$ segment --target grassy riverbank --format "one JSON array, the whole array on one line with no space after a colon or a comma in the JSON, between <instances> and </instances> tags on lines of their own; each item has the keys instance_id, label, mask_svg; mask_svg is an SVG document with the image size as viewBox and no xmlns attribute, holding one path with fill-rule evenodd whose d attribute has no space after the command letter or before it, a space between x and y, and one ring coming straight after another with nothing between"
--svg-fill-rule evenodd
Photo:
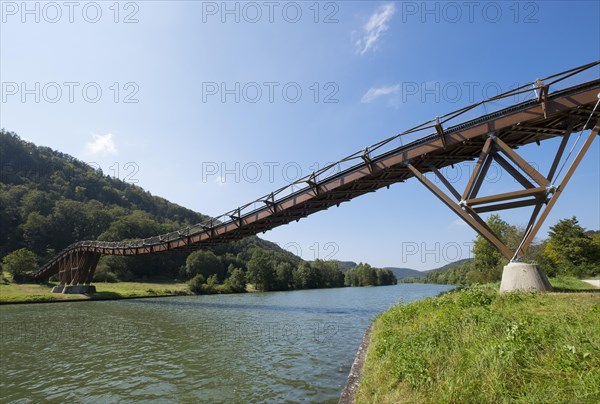
<instances>
[{"instance_id":1,"label":"grassy riverbank","mask_svg":"<svg viewBox=\"0 0 600 404\"><path fill-rule=\"evenodd\" d=\"M379 316L374 322L371 340L357 397L357 402L397 403L480 402L578 402L585 403L600 402L600 295L599 290L575 279L562 278L552 284L564 293L498 295L496 286L488 285L468 288L406 305L397 305Z\"/></svg>"},{"instance_id":2,"label":"grassy riverbank","mask_svg":"<svg viewBox=\"0 0 600 404\"><path fill-rule=\"evenodd\" d=\"M128 298L137 297L168 296L184 295L191 294L186 283L154 283L132 282L120 282L116 283L94 283L98 293L87 295L51 293L51 290L54 284L28 284L0 283L0 303L35 302L46 302L64 300L94 300Z\"/></svg>"}]
</instances>

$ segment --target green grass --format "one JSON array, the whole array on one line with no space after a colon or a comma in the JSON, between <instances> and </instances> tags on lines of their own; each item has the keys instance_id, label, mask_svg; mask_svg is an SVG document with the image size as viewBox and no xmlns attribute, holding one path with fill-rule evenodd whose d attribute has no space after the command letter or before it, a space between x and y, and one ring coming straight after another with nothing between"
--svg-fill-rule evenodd
<instances>
[{"instance_id":1,"label":"green grass","mask_svg":"<svg viewBox=\"0 0 600 404\"><path fill-rule=\"evenodd\" d=\"M32 302L64 300L95 300L140 297L185 295L190 294L187 283L157 283L135 282L119 282L117 283L93 283L97 290L97 293L89 295L52 293L51 290L54 285L53 283L40 285L36 284L26 284L0 283L0 303Z\"/></svg>"},{"instance_id":2,"label":"green grass","mask_svg":"<svg viewBox=\"0 0 600 404\"><path fill-rule=\"evenodd\" d=\"M578 288L578 292L568 293L515 294L498 294L495 286L471 287L409 304L395 306L378 317L374 323L371 339L356 402L397 403L538 403L542 402L563 403L600 403L600 293L581 290L584 286L569 278L554 280L554 286Z\"/></svg>"},{"instance_id":3,"label":"green grass","mask_svg":"<svg viewBox=\"0 0 600 404\"><path fill-rule=\"evenodd\" d=\"M599 290L590 284L582 281L576 278L567 276L560 276L555 278L551 278L550 281L555 291L560 292L568 292L586 290Z\"/></svg>"}]
</instances>

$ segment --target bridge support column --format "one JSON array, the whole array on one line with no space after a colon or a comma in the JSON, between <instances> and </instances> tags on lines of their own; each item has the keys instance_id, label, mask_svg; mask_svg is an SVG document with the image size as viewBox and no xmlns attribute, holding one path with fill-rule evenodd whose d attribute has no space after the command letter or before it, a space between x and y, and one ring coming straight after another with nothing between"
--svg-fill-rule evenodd
<instances>
[{"instance_id":1,"label":"bridge support column","mask_svg":"<svg viewBox=\"0 0 600 404\"><path fill-rule=\"evenodd\" d=\"M532 291L545 291L553 290L547 278L537 265L520 263L519 259L525 255L531 243L576 169L595 139L600 130L600 119L590 132L560 183L554 186L555 175L573 128L573 124L564 129L563 138L554 159L548 175L544 176L528 163L494 133L489 134L482 146L482 151L464 191L461 195L440 172L437 167L424 167L420 169L410 164L406 166L419 181L481 236L497 249L510 263L504 267L500 291L504 292L525 290ZM528 225L517 250L513 252L499 236L498 237L479 215L483 213L523 207L534 206ZM481 197L477 196L493 159L525 189L516 191ZM423 174L426 170L433 172L448 189L452 197L447 195ZM590 128L589 121L580 128L582 132ZM523 175L520 170L528 176Z\"/></svg>"},{"instance_id":2,"label":"bridge support column","mask_svg":"<svg viewBox=\"0 0 600 404\"><path fill-rule=\"evenodd\" d=\"M74 252L64 257L59 263L59 270L58 275L60 284L51 289L53 293L76 294L87 294L96 292L96 288L91 283L100 255L96 253L84 252Z\"/></svg>"},{"instance_id":3,"label":"bridge support column","mask_svg":"<svg viewBox=\"0 0 600 404\"><path fill-rule=\"evenodd\" d=\"M500 288L500 293L518 291L529 292L552 291L552 287L547 277L539 267L539 265L515 262L511 262L504 266Z\"/></svg>"}]
</instances>

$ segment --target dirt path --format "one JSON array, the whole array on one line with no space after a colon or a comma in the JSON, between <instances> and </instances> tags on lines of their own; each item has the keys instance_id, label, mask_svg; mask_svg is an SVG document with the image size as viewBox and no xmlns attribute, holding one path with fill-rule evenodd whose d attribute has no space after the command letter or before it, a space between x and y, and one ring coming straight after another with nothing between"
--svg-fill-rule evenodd
<instances>
[{"instance_id":1,"label":"dirt path","mask_svg":"<svg viewBox=\"0 0 600 404\"><path fill-rule=\"evenodd\" d=\"M600 280L582 280L582 281L592 285L598 288L600 288Z\"/></svg>"}]
</instances>

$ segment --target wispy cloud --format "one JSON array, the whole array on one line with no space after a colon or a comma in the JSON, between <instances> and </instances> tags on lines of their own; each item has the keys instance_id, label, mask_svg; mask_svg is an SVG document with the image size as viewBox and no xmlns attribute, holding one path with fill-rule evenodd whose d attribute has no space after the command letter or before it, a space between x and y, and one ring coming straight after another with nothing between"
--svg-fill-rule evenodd
<instances>
[{"instance_id":1,"label":"wispy cloud","mask_svg":"<svg viewBox=\"0 0 600 404\"><path fill-rule=\"evenodd\" d=\"M399 91L400 85L396 83L396 85L380 87L372 87L362 96L361 101L363 103L369 103L380 97L395 94Z\"/></svg>"},{"instance_id":2,"label":"wispy cloud","mask_svg":"<svg viewBox=\"0 0 600 404\"><path fill-rule=\"evenodd\" d=\"M86 144L86 152L93 155L117 155L118 153L112 134L109 133L104 135L93 134L93 141Z\"/></svg>"},{"instance_id":3,"label":"wispy cloud","mask_svg":"<svg viewBox=\"0 0 600 404\"><path fill-rule=\"evenodd\" d=\"M355 41L356 52L362 56L364 54L375 46L381 34L389 29L388 23L394 14L396 10L394 3L387 3L377 8L377 9L370 17L368 21L363 28L363 31L361 37Z\"/></svg>"}]
</instances>

